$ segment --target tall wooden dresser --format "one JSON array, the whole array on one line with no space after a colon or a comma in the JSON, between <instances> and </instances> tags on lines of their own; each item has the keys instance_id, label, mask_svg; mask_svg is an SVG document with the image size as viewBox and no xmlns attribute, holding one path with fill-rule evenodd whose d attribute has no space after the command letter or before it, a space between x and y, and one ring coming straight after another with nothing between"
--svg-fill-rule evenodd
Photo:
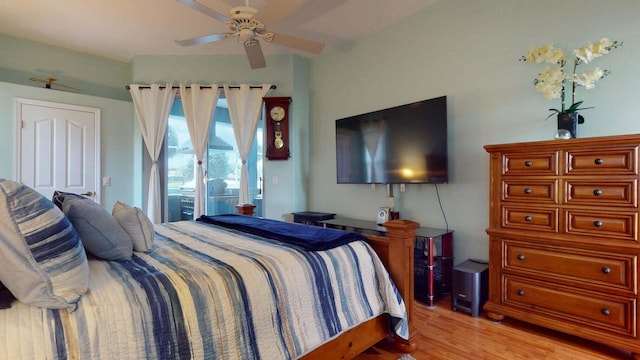
<instances>
[{"instance_id":1,"label":"tall wooden dresser","mask_svg":"<svg viewBox=\"0 0 640 360\"><path fill-rule=\"evenodd\" d=\"M490 319L499 321L506 316L565 332L630 351L640 360L640 341L638 337L638 259L640 252L638 240L638 192L640 135L613 136L484 146L490 157L490 221L488 229L490 252L489 299L484 307Z\"/></svg>"}]
</instances>

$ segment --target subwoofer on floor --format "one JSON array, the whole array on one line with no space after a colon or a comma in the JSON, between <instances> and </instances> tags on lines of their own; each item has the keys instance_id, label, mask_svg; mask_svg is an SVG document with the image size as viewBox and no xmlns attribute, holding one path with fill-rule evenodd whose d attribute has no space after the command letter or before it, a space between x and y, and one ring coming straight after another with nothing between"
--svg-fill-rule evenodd
<instances>
[{"instance_id":1,"label":"subwoofer on floor","mask_svg":"<svg viewBox=\"0 0 640 360\"><path fill-rule=\"evenodd\" d=\"M488 263L478 260L467 260L453 267L452 304L452 311L459 311L469 313L473 317L479 316L482 311L482 307L487 300L488 296Z\"/></svg>"}]
</instances>

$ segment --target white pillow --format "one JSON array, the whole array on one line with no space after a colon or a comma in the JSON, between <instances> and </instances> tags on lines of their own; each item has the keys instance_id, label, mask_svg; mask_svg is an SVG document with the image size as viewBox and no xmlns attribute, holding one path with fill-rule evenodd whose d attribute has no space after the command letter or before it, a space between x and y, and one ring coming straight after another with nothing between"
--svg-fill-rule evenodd
<instances>
[{"instance_id":1,"label":"white pillow","mask_svg":"<svg viewBox=\"0 0 640 360\"><path fill-rule=\"evenodd\" d=\"M29 305L57 309L75 309L75 304L88 288L89 269L86 255L79 237L69 220L50 200L34 190L22 184L10 180L0 179L0 280L18 300Z\"/></svg>"},{"instance_id":2,"label":"white pillow","mask_svg":"<svg viewBox=\"0 0 640 360\"><path fill-rule=\"evenodd\" d=\"M130 206L124 203L117 201L113 208L112 214L121 227L126 231L133 241L133 251L148 252L152 251L154 236L154 231L153 224L140 208Z\"/></svg>"}]
</instances>

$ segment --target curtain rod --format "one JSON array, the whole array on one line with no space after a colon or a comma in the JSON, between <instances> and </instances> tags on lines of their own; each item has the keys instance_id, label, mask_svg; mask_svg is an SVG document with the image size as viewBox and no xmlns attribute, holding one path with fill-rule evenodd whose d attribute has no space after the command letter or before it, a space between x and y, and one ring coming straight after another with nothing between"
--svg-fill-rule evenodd
<instances>
[{"instance_id":1,"label":"curtain rod","mask_svg":"<svg viewBox=\"0 0 640 360\"><path fill-rule=\"evenodd\" d=\"M138 87L141 89L147 89L151 87L150 85L142 85ZM236 85L231 86L230 84L229 88L236 89L240 88L240 86ZM250 88L261 88L261 86L253 85L251 85ZM212 88L211 87L211 86L201 86L201 88L208 89ZM270 89L277 89L276 85L271 85ZM130 90L130 85L125 85L126 90ZM172 86L172 89L178 89L181 87L177 86ZM162 89L166 88L166 86L160 86L161 90ZM218 86L219 89L223 89L223 86ZM186 86L187 89L191 88L190 84L189 86Z\"/></svg>"}]
</instances>

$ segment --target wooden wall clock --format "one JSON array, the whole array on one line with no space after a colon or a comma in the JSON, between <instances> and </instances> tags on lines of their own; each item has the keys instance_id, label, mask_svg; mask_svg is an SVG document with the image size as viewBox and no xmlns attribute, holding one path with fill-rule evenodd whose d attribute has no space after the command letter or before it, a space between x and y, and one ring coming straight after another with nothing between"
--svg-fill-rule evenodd
<instances>
[{"instance_id":1,"label":"wooden wall clock","mask_svg":"<svg viewBox=\"0 0 640 360\"><path fill-rule=\"evenodd\" d=\"M266 112L266 157L270 160L286 160L290 157L289 144L289 125L291 97L264 97Z\"/></svg>"}]
</instances>

